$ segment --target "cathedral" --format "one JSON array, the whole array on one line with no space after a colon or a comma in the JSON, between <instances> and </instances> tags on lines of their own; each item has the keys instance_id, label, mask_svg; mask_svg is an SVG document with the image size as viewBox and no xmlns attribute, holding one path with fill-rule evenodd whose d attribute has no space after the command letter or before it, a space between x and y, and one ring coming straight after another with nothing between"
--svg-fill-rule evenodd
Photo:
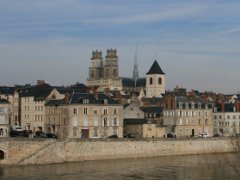
<instances>
[{"instance_id":1,"label":"cathedral","mask_svg":"<svg viewBox=\"0 0 240 180\"><path fill-rule=\"evenodd\" d=\"M133 77L119 77L119 70L117 50L115 49L107 49L105 59L103 59L102 52L97 50L92 52L92 55L89 70L89 76L87 80L87 85L91 87L92 86L98 86L103 89L122 91L127 94L144 92L145 97L149 98L154 97L161 97L165 92L165 74L162 70L157 61L155 60L150 69L146 74L146 77L140 78L139 75L137 59L137 54L135 54L134 66L133 71Z\"/></svg>"}]
</instances>

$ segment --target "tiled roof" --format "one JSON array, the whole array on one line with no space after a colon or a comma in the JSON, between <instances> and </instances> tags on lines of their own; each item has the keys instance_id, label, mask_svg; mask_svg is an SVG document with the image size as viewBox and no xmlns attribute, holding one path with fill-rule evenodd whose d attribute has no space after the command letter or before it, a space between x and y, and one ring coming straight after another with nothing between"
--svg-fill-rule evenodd
<instances>
[{"instance_id":1,"label":"tiled roof","mask_svg":"<svg viewBox=\"0 0 240 180\"><path fill-rule=\"evenodd\" d=\"M165 74L162 70L157 61L155 60L153 64L148 72L147 74L146 72L147 75L152 74Z\"/></svg>"}]
</instances>

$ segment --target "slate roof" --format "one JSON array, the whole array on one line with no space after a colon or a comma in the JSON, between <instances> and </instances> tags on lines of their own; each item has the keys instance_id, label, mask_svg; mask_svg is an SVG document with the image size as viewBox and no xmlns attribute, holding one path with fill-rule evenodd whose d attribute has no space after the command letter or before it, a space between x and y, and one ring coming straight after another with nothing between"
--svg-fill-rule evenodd
<instances>
[{"instance_id":1,"label":"slate roof","mask_svg":"<svg viewBox=\"0 0 240 180\"><path fill-rule=\"evenodd\" d=\"M157 61L155 60L153 64L148 72L149 73L145 73L148 75L155 74L165 74L162 70Z\"/></svg>"},{"instance_id":2,"label":"slate roof","mask_svg":"<svg viewBox=\"0 0 240 180\"><path fill-rule=\"evenodd\" d=\"M230 103L225 103L224 106L224 112L234 112L234 106L235 108L234 104ZM217 108L217 112L221 112L222 110L222 108L221 103L219 103L214 106Z\"/></svg>"},{"instance_id":3,"label":"slate roof","mask_svg":"<svg viewBox=\"0 0 240 180\"><path fill-rule=\"evenodd\" d=\"M158 106L151 106L149 107L140 107L140 108L144 113L148 113L149 115L149 113L154 114L152 113L156 114L159 114L159 116L162 112L162 108Z\"/></svg>"},{"instance_id":4,"label":"slate roof","mask_svg":"<svg viewBox=\"0 0 240 180\"><path fill-rule=\"evenodd\" d=\"M15 87L1 86L0 87L0 94L8 95L9 94L14 94L14 93L16 89Z\"/></svg>"},{"instance_id":5,"label":"slate roof","mask_svg":"<svg viewBox=\"0 0 240 180\"><path fill-rule=\"evenodd\" d=\"M124 119L123 122L124 120L124 125L135 125L148 124L148 120L146 119Z\"/></svg>"},{"instance_id":6,"label":"slate roof","mask_svg":"<svg viewBox=\"0 0 240 180\"><path fill-rule=\"evenodd\" d=\"M61 100L55 99L49 101L44 105L49 106L53 106L66 105L67 104L65 100L66 99L59 99Z\"/></svg>"},{"instance_id":7,"label":"slate roof","mask_svg":"<svg viewBox=\"0 0 240 180\"><path fill-rule=\"evenodd\" d=\"M53 87L48 84L41 84L43 85L30 86L19 88L18 90L20 97L31 97L33 96L35 101L41 101L45 100L45 99L50 93L53 89Z\"/></svg>"},{"instance_id":8,"label":"slate roof","mask_svg":"<svg viewBox=\"0 0 240 180\"><path fill-rule=\"evenodd\" d=\"M122 83L123 87L135 87L135 80L133 78L129 78L124 77L120 78L122 79ZM145 87L146 85L146 78L138 78L136 82L136 87Z\"/></svg>"},{"instance_id":9,"label":"slate roof","mask_svg":"<svg viewBox=\"0 0 240 180\"><path fill-rule=\"evenodd\" d=\"M84 102L83 100L85 99L89 101L88 105L89 104L102 104L106 103L103 101L107 100L107 104L119 104L119 102L110 97L105 94L101 93L98 94L97 99L95 95L96 94L90 93L73 93L70 101L70 104L83 104Z\"/></svg>"}]
</instances>

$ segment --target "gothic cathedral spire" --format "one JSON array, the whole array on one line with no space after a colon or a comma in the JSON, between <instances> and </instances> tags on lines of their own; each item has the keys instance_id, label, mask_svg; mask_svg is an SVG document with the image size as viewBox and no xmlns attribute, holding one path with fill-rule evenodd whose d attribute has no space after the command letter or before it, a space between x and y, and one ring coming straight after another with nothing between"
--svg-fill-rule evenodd
<instances>
[{"instance_id":1,"label":"gothic cathedral spire","mask_svg":"<svg viewBox=\"0 0 240 180\"><path fill-rule=\"evenodd\" d=\"M135 87L136 85L137 80L139 77L138 65L137 56L137 46L136 49L135 54L134 65L133 74L133 78L135 82Z\"/></svg>"}]
</instances>

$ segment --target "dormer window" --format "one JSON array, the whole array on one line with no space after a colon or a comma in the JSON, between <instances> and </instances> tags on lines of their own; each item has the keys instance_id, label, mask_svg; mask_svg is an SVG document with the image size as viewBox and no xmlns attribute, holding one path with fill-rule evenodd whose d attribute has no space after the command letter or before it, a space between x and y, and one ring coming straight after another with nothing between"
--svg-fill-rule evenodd
<instances>
[{"instance_id":1,"label":"dormer window","mask_svg":"<svg viewBox=\"0 0 240 180\"><path fill-rule=\"evenodd\" d=\"M182 103L180 101L179 103L179 107L181 110L182 106Z\"/></svg>"},{"instance_id":2,"label":"dormer window","mask_svg":"<svg viewBox=\"0 0 240 180\"><path fill-rule=\"evenodd\" d=\"M85 104L89 104L89 99L83 99L83 103Z\"/></svg>"},{"instance_id":3,"label":"dormer window","mask_svg":"<svg viewBox=\"0 0 240 180\"><path fill-rule=\"evenodd\" d=\"M217 112L217 108L215 106L214 111L215 112Z\"/></svg>"},{"instance_id":4,"label":"dormer window","mask_svg":"<svg viewBox=\"0 0 240 180\"><path fill-rule=\"evenodd\" d=\"M185 108L188 109L189 108L189 104L187 103L185 103Z\"/></svg>"},{"instance_id":5,"label":"dormer window","mask_svg":"<svg viewBox=\"0 0 240 180\"><path fill-rule=\"evenodd\" d=\"M108 104L108 100L106 99L104 99L104 104Z\"/></svg>"},{"instance_id":6,"label":"dormer window","mask_svg":"<svg viewBox=\"0 0 240 180\"><path fill-rule=\"evenodd\" d=\"M191 105L192 110L193 109L195 108L195 104L193 102Z\"/></svg>"},{"instance_id":7,"label":"dormer window","mask_svg":"<svg viewBox=\"0 0 240 180\"><path fill-rule=\"evenodd\" d=\"M236 107L233 107L233 112L236 112Z\"/></svg>"},{"instance_id":8,"label":"dormer window","mask_svg":"<svg viewBox=\"0 0 240 180\"><path fill-rule=\"evenodd\" d=\"M208 104L205 104L205 109L208 109Z\"/></svg>"},{"instance_id":9,"label":"dormer window","mask_svg":"<svg viewBox=\"0 0 240 180\"><path fill-rule=\"evenodd\" d=\"M201 103L198 103L198 108L201 109Z\"/></svg>"}]
</instances>

